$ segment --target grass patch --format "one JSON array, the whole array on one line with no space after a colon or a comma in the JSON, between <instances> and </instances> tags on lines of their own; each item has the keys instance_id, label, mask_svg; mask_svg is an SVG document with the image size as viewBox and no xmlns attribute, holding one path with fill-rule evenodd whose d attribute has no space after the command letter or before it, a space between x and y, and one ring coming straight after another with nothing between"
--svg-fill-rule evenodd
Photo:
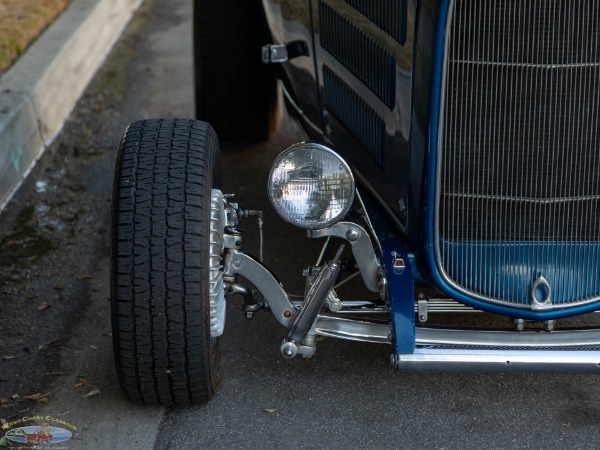
<instances>
[{"instance_id":1,"label":"grass patch","mask_svg":"<svg viewBox=\"0 0 600 450\"><path fill-rule=\"evenodd\" d=\"M4 72L53 21L72 0L0 0L0 74Z\"/></svg>"}]
</instances>

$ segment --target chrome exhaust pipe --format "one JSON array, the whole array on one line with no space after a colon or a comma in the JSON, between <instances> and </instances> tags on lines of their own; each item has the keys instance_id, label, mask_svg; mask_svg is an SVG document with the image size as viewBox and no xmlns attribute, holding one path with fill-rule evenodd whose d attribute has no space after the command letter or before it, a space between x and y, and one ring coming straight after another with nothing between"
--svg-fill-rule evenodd
<instances>
[{"instance_id":1,"label":"chrome exhaust pipe","mask_svg":"<svg viewBox=\"0 0 600 450\"><path fill-rule=\"evenodd\" d=\"M600 351L594 350L493 350L417 348L413 354L393 354L391 358L392 366L401 371L478 372L567 373L600 373Z\"/></svg>"}]
</instances>

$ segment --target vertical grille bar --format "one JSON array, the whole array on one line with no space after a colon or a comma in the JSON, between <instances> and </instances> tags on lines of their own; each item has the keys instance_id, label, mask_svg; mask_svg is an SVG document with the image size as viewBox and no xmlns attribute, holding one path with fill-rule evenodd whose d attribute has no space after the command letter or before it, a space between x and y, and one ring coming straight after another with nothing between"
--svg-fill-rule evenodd
<instances>
[{"instance_id":1,"label":"vertical grille bar","mask_svg":"<svg viewBox=\"0 0 600 450\"><path fill-rule=\"evenodd\" d=\"M438 150L438 186L436 218L439 235L436 250L439 264L447 281L463 292L487 301L530 307L532 286L541 274L553 289L551 297L539 293L542 302L550 298L555 308L600 300L600 137L597 132L600 125L600 8L595 0L550 0L543 2L524 2L517 0L456 0L452 3L446 39L444 84Z\"/></svg>"}]
</instances>

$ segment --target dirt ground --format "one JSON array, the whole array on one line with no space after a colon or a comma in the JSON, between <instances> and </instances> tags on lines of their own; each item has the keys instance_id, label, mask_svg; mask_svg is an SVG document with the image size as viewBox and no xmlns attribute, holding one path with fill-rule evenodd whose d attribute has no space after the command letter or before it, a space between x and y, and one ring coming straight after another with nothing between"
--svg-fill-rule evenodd
<instances>
[{"instance_id":1,"label":"dirt ground","mask_svg":"<svg viewBox=\"0 0 600 450\"><path fill-rule=\"evenodd\" d=\"M0 5L0 74L5 71L67 6L72 0L1 0Z\"/></svg>"},{"instance_id":2,"label":"dirt ground","mask_svg":"<svg viewBox=\"0 0 600 450\"><path fill-rule=\"evenodd\" d=\"M145 90L143 96L137 91L153 78L150 53L144 52L146 65L132 65L131 56L142 52L139 47L145 43L134 34L121 37L119 50L112 58L113 63L103 67L81 98L58 138L51 144L0 216L0 422L25 414L55 398L49 388L52 382L72 374L62 364L60 353L71 338L74 325L80 322L90 305L90 296L101 288L97 270L99 261L109 255L110 207L114 158L122 135L128 123L143 116L141 102L154 97ZM128 28L133 31L143 26L148 19L147 8L154 3L148 0L136 13L137 20ZM110 343L110 327L103 327L96 337ZM174 116L174 112L153 112L155 116ZM101 306L108 312L109 304L107 296ZM123 99L126 94L132 99L125 103ZM175 77L171 72L168 79Z\"/></svg>"}]
</instances>

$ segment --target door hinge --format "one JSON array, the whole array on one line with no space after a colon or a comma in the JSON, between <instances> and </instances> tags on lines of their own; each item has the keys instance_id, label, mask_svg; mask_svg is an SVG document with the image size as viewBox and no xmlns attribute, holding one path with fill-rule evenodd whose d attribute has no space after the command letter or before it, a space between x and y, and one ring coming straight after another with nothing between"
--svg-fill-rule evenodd
<instances>
[{"instance_id":1,"label":"door hinge","mask_svg":"<svg viewBox=\"0 0 600 450\"><path fill-rule=\"evenodd\" d=\"M283 63L291 59L301 56L309 56L310 54L308 43L303 40L295 40L297 41L292 41L284 45L282 44L270 44L262 47L262 60L264 64L270 64Z\"/></svg>"}]
</instances>

